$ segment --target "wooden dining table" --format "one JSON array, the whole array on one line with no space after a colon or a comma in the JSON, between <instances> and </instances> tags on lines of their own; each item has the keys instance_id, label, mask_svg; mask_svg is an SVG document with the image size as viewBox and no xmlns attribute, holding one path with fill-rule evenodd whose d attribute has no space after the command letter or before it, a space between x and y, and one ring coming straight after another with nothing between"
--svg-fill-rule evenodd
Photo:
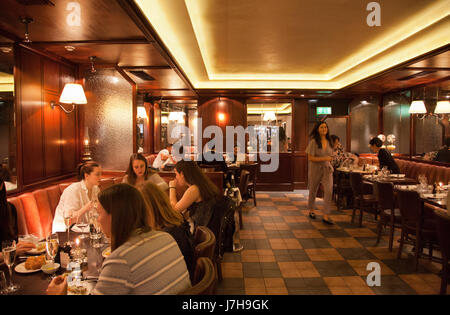
<instances>
[{"instance_id":1,"label":"wooden dining table","mask_svg":"<svg viewBox=\"0 0 450 315\"><path fill-rule=\"evenodd\" d=\"M17 256L13 268L13 282L19 285L21 287L13 295L46 295L46 290L50 282L50 276L40 270L32 273L19 273L14 270L17 265L25 261L30 255L25 255ZM105 241L101 248L93 248L88 232L84 234L88 237L80 240L80 248L86 249L87 263L82 265L83 277L91 279L89 280L91 287L95 286L95 282L104 259L102 255L103 250L110 246ZM67 240L67 232L58 232L59 243L61 247ZM7 267L5 264L0 264L0 270L4 271L9 284L9 275ZM70 238L72 242L83 233L70 232ZM66 269L61 268L54 274L60 275L66 272Z\"/></svg>"}]
</instances>

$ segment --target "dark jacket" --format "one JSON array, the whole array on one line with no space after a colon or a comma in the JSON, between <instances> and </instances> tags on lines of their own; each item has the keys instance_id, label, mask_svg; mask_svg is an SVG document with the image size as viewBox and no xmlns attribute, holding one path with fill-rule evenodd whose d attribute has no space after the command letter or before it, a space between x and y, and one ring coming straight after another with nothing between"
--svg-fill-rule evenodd
<instances>
[{"instance_id":1,"label":"dark jacket","mask_svg":"<svg viewBox=\"0 0 450 315\"><path fill-rule=\"evenodd\" d=\"M390 153L386 150L384 149L380 149L378 153L378 157L380 168L381 169L386 166L391 172L393 174L399 174L400 170L394 159Z\"/></svg>"}]
</instances>

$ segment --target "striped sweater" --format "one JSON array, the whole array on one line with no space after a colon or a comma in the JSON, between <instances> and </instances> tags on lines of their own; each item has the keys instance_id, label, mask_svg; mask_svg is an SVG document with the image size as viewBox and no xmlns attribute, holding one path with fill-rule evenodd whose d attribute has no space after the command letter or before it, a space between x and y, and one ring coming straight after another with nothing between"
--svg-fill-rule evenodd
<instances>
[{"instance_id":1,"label":"striped sweater","mask_svg":"<svg viewBox=\"0 0 450 315\"><path fill-rule=\"evenodd\" d=\"M132 236L128 241L113 251L109 257L105 259L97 284L91 294L126 295L126 294L145 295L176 294L192 286L184 258L177 244L170 234L159 231L150 231L150 232Z\"/></svg>"}]
</instances>

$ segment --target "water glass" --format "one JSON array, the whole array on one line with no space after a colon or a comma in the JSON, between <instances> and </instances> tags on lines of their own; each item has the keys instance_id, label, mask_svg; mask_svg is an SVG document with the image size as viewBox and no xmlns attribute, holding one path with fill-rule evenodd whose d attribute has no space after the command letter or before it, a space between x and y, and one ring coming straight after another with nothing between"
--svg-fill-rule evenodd
<instances>
[{"instance_id":1,"label":"water glass","mask_svg":"<svg viewBox=\"0 0 450 315\"><path fill-rule=\"evenodd\" d=\"M70 245L72 244L70 240L70 229L71 221L73 217L73 212L70 210L65 210L63 215L64 217L64 222L66 226L67 230L67 240L66 244L68 245Z\"/></svg>"}]
</instances>

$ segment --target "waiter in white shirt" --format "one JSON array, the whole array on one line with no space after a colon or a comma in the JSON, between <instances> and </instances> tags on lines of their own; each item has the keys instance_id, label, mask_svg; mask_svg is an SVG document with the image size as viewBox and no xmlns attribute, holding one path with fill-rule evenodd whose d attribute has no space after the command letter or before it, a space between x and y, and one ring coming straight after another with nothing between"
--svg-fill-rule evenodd
<instances>
[{"instance_id":1,"label":"waiter in white shirt","mask_svg":"<svg viewBox=\"0 0 450 315\"><path fill-rule=\"evenodd\" d=\"M156 169L163 169L165 165L170 164L176 164L176 163L171 154L172 150L172 144L169 143L166 147L166 149L161 150L158 154L153 163L152 167Z\"/></svg>"}]
</instances>

